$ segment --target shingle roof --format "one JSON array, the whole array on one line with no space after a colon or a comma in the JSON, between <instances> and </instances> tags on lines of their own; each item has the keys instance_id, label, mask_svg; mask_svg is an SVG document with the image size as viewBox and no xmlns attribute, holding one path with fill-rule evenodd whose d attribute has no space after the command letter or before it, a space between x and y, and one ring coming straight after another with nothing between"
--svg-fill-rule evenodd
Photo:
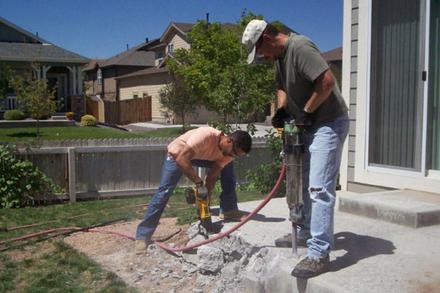
<instances>
[{"instance_id":1,"label":"shingle roof","mask_svg":"<svg viewBox=\"0 0 440 293\"><path fill-rule=\"evenodd\" d=\"M84 64L90 61L89 59L80 55L64 49L46 41L8 21L5 19L0 17L0 23L1 23L22 35L29 37L23 42L11 42L7 40L0 42L0 61L19 61L42 62L52 62L75 63L79 63Z\"/></svg>"},{"instance_id":2,"label":"shingle roof","mask_svg":"<svg viewBox=\"0 0 440 293\"><path fill-rule=\"evenodd\" d=\"M154 74L159 73L167 72L169 71L167 67L160 67L162 68L152 67L154 68L149 68L141 70L131 73L117 77L116 78L116 79L120 79L137 76L142 76Z\"/></svg>"},{"instance_id":3,"label":"shingle roof","mask_svg":"<svg viewBox=\"0 0 440 293\"><path fill-rule=\"evenodd\" d=\"M327 62L338 61L342 60L342 47L338 47L338 48L333 49L329 51L323 53L322 55L323 57Z\"/></svg>"},{"instance_id":4,"label":"shingle roof","mask_svg":"<svg viewBox=\"0 0 440 293\"><path fill-rule=\"evenodd\" d=\"M78 54L69 51L59 47L52 44L44 43L46 44L24 43L12 43L0 42L0 61L19 61L42 62L54 62L77 63L85 63L89 62L89 59Z\"/></svg>"}]
</instances>

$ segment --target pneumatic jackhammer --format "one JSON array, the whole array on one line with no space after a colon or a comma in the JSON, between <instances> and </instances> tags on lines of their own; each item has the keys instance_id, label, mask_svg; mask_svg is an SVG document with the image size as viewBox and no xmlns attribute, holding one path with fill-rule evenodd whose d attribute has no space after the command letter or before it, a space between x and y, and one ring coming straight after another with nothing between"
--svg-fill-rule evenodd
<instances>
[{"instance_id":1,"label":"pneumatic jackhammer","mask_svg":"<svg viewBox=\"0 0 440 293\"><path fill-rule=\"evenodd\" d=\"M296 125L294 120L285 123L283 134L284 138L282 155L286 169L286 199L289 210L289 219L292 224L292 252L294 256L298 256L297 251L297 226L299 223L303 223L304 219L303 208L303 169L305 148L303 138L304 131L303 128Z\"/></svg>"}]
</instances>

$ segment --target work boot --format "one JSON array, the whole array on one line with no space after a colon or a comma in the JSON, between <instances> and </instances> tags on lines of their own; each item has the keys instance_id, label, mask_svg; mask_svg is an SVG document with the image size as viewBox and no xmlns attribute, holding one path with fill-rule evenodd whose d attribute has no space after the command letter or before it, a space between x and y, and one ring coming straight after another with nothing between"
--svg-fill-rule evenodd
<instances>
[{"instance_id":1,"label":"work boot","mask_svg":"<svg viewBox=\"0 0 440 293\"><path fill-rule=\"evenodd\" d=\"M149 245L153 243L153 241L151 240L140 240L136 239L135 242L135 254L142 254L146 252Z\"/></svg>"},{"instance_id":2,"label":"work boot","mask_svg":"<svg viewBox=\"0 0 440 293\"><path fill-rule=\"evenodd\" d=\"M291 273L291 275L298 278L302 278L304 279L314 277L327 271L328 271L329 267L329 256L327 255L326 257L320 258L319 259L310 257L308 256L299 262Z\"/></svg>"},{"instance_id":3,"label":"work boot","mask_svg":"<svg viewBox=\"0 0 440 293\"><path fill-rule=\"evenodd\" d=\"M274 241L276 247L282 247L291 248L292 246L292 235L290 232L282 237L278 238ZM298 235L297 242L297 246L306 247L307 247L307 240L312 237L309 234L308 237L300 237L299 233Z\"/></svg>"},{"instance_id":4,"label":"work boot","mask_svg":"<svg viewBox=\"0 0 440 293\"><path fill-rule=\"evenodd\" d=\"M236 209L237 210L234 210L222 212L219 213L219 218L223 220L234 221L240 221L246 217L249 213L250 212L247 212Z\"/></svg>"}]
</instances>

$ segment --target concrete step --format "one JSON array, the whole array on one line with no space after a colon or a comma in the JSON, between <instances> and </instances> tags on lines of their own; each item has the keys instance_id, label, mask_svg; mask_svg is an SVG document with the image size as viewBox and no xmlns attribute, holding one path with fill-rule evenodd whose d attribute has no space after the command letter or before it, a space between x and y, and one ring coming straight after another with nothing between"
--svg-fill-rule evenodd
<instances>
[{"instance_id":1,"label":"concrete step","mask_svg":"<svg viewBox=\"0 0 440 293\"><path fill-rule=\"evenodd\" d=\"M51 118L51 120L68 120L66 116L64 115L52 115Z\"/></svg>"},{"instance_id":2,"label":"concrete step","mask_svg":"<svg viewBox=\"0 0 440 293\"><path fill-rule=\"evenodd\" d=\"M410 190L395 190L391 191L386 191L362 194L344 194L339 197L339 210L345 212L403 225L415 228L440 224L440 194L429 193L420 191Z\"/></svg>"}]
</instances>

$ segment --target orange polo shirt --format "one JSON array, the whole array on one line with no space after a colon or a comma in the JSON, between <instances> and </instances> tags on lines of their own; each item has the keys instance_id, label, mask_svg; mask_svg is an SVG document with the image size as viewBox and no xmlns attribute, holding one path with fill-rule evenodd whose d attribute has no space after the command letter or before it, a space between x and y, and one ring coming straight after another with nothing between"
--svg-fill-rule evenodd
<instances>
[{"instance_id":1,"label":"orange polo shirt","mask_svg":"<svg viewBox=\"0 0 440 293\"><path fill-rule=\"evenodd\" d=\"M222 131L215 129L211 127L201 127L196 129L190 130L185 133L177 138L168 145L168 153L171 154L175 159L185 145L190 146L194 151L195 155L193 159L205 160L214 161L218 162L221 167L225 166L234 159L230 156L224 156L219 146L220 137L223 135Z\"/></svg>"}]
</instances>

